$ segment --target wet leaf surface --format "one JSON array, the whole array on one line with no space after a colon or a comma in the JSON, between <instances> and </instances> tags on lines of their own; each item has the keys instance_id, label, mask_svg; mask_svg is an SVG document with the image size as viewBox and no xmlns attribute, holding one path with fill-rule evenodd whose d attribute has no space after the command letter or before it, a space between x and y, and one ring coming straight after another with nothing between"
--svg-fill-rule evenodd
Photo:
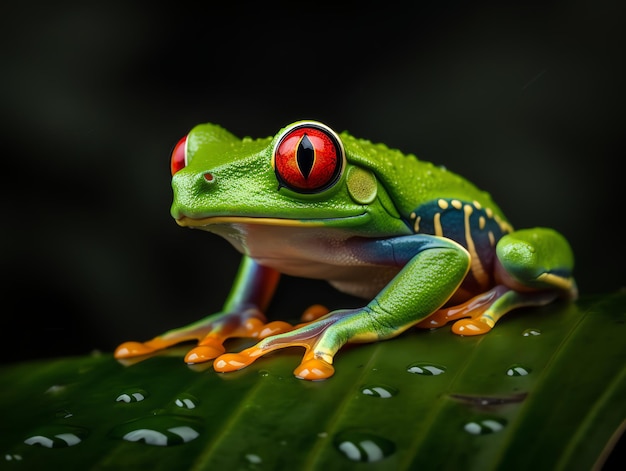
<instances>
[{"instance_id":1,"label":"wet leaf surface","mask_svg":"<svg viewBox=\"0 0 626 471\"><path fill-rule=\"evenodd\" d=\"M432 331L413 329L396 339L379 343L346 347L336 358L336 375L323 382L306 382L292 376L302 351L296 348L268 355L244 370L220 375L209 366L190 368L181 361L187 348L176 348L126 367L106 354L22 363L1 367L0 469L119 469L184 470L219 469L237 470L432 469L592 469L601 465L626 417L626 292L582 299L575 304L559 303L537 309L523 309L504 318L490 334L478 337L458 337L446 327Z\"/></svg>"}]
</instances>

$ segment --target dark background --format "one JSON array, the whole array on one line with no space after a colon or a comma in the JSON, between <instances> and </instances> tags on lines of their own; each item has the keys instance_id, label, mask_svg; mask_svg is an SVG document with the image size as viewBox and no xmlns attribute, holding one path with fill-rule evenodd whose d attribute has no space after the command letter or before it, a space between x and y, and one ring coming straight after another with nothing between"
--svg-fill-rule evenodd
<instances>
[{"instance_id":1,"label":"dark background","mask_svg":"<svg viewBox=\"0 0 626 471\"><path fill-rule=\"evenodd\" d=\"M548 224L568 236L577 255L576 273L582 294L608 293L625 286L622 226L625 203L622 178L624 87L624 8L620 2L509 2L504 6L447 2L357 2L333 6L331 2L215 6L207 1L202 9L180 2L158 6L152 2L4 2L0 16L0 122L3 136L2 239L3 361L86 353L94 349L109 352L121 341L142 340L197 319L222 307L240 256L217 236L179 228L170 217L169 152L176 141L198 122L215 121L240 136L265 137L297 119L317 119L356 136L379 141L447 167L490 191L517 228ZM323 282L286 279L273 312L293 319L310 303L322 301L333 307L355 301L338 295Z\"/></svg>"}]
</instances>

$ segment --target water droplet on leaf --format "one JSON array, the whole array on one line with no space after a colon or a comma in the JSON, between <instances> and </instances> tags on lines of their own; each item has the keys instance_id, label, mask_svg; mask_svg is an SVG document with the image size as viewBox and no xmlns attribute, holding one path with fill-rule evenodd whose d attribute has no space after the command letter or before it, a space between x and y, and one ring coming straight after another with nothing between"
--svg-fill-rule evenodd
<instances>
[{"instance_id":1,"label":"water droplet on leaf","mask_svg":"<svg viewBox=\"0 0 626 471\"><path fill-rule=\"evenodd\" d=\"M361 388L361 392L365 395L377 397L382 398L390 398L398 394L398 389L389 386L383 385L373 385L371 386L365 386Z\"/></svg>"},{"instance_id":2,"label":"water droplet on leaf","mask_svg":"<svg viewBox=\"0 0 626 471\"><path fill-rule=\"evenodd\" d=\"M261 457L255 454L246 454L245 457L248 462L254 464L260 464L262 461Z\"/></svg>"},{"instance_id":3,"label":"water droplet on leaf","mask_svg":"<svg viewBox=\"0 0 626 471\"><path fill-rule=\"evenodd\" d=\"M499 418L487 418L479 420L470 422L464 425L464 430L468 433L475 435L481 435L499 432L503 429L506 424L506 420Z\"/></svg>"},{"instance_id":4,"label":"water droplet on leaf","mask_svg":"<svg viewBox=\"0 0 626 471\"><path fill-rule=\"evenodd\" d=\"M175 401L175 405L181 408L188 409L195 409L199 405L200 401L195 397L189 394L181 394Z\"/></svg>"},{"instance_id":5,"label":"water droplet on leaf","mask_svg":"<svg viewBox=\"0 0 626 471\"><path fill-rule=\"evenodd\" d=\"M132 389L134 390L129 390L122 393L116 398L116 402L132 403L136 402L140 402L144 400L148 397L148 393L141 389Z\"/></svg>"},{"instance_id":6,"label":"water droplet on leaf","mask_svg":"<svg viewBox=\"0 0 626 471\"><path fill-rule=\"evenodd\" d=\"M333 440L335 447L347 458L352 461L367 462L374 462L379 461L389 456L395 452L395 444L389 440L364 431L353 430L338 433Z\"/></svg>"},{"instance_id":7,"label":"water droplet on leaf","mask_svg":"<svg viewBox=\"0 0 626 471\"><path fill-rule=\"evenodd\" d=\"M69 418L73 416L73 414L69 411L65 409L61 410L59 410L55 413L55 417L63 419L64 418Z\"/></svg>"},{"instance_id":8,"label":"water droplet on leaf","mask_svg":"<svg viewBox=\"0 0 626 471\"><path fill-rule=\"evenodd\" d=\"M110 435L123 440L133 442L142 442L145 444L155 446L170 446L184 444L196 439L200 434L202 429L199 421L193 418L171 415L158 415L143 418L122 424L111 430Z\"/></svg>"},{"instance_id":9,"label":"water droplet on leaf","mask_svg":"<svg viewBox=\"0 0 626 471\"><path fill-rule=\"evenodd\" d=\"M64 385L52 385L52 386L48 388L45 392L45 393L50 394L58 394L62 392L66 389L66 386Z\"/></svg>"},{"instance_id":10,"label":"water droplet on leaf","mask_svg":"<svg viewBox=\"0 0 626 471\"><path fill-rule=\"evenodd\" d=\"M524 376L528 375L531 371L531 369L518 364L512 366L506 370L506 375L509 376Z\"/></svg>"},{"instance_id":11,"label":"water droplet on leaf","mask_svg":"<svg viewBox=\"0 0 626 471\"><path fill-rule=\"evenodd\" d=\"M88 434L87 430L83 428L63 425L52 425L38 428L34 433L24 440L24 443L28 445L36 445L48 448L64 448L74 446L80 443Z\"/></svg>"},{"instance_id":12,"label":"water droplet on leaf","mask_svg":"<svg viewBox=\"0 0 626 471\"><path fill-rule=\"evenodd\" d=\"M420 362L410 364L406 371L414 374L418 374L428 376L436 376L445 373L446 368L442 366L428 363Z\"/></svg>"},{"instance_id":13,"label":"water droplet on leaf","mask_svg":"<svg viewBox=\"0 0 626 471\"><path fill-rule=\"evenodd\" d=\"M530 337L537 336L541 335L541 331L539 329L531 328L523 331L522 335L526 337Z\"/></svg>"}]
</instances>

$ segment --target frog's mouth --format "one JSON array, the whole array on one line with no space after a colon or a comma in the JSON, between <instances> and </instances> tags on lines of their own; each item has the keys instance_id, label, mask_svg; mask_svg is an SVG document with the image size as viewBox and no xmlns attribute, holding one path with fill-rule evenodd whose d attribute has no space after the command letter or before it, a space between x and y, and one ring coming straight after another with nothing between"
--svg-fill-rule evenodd
<instances>
[{"instance_id":1,"label":"frog's mouth","mask_svg":"<svg viewBox=\"0 0 626 471\"><path fill-rule=\"evenodd\" d=\"M211 225L222 224L226 225L233 224L244 224L289 227L313 227L332 226L334 222L338 222L348 220L356 221L367 217L367 213L363 213L358 215L339 218L313 219L296 219L265 217L237 216L214 216L202 218L193 218L185 216L176 219L176 223L181 226L194 228L195 227L203 227Z\"/></svg>"}]
</instances>

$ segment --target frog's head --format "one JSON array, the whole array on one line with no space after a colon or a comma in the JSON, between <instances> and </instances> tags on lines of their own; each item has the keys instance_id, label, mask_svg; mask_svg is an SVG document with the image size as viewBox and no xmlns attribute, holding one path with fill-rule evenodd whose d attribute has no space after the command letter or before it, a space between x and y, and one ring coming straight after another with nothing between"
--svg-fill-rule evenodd
<instances>
[{"instance_id":1,"label":"frog's head","mask_svg":"<svg viewBox=\"0 0 626 471\"><path fill-rule=\"evenodd\" d=\"M213 124L203 124L196 127L175 146L171 159L172 184L174 193L171 214L181 226L199 227L240 222L281 226L329 226L381 233L405 232L406 227L390 199L370 169L352 162L352 138L346 134L350 142L347 147L341 137L326 125L315 121L299 121L282 129L276 136L263 139L238 138L221 127Z\"/></svg>"}]
</instances>

